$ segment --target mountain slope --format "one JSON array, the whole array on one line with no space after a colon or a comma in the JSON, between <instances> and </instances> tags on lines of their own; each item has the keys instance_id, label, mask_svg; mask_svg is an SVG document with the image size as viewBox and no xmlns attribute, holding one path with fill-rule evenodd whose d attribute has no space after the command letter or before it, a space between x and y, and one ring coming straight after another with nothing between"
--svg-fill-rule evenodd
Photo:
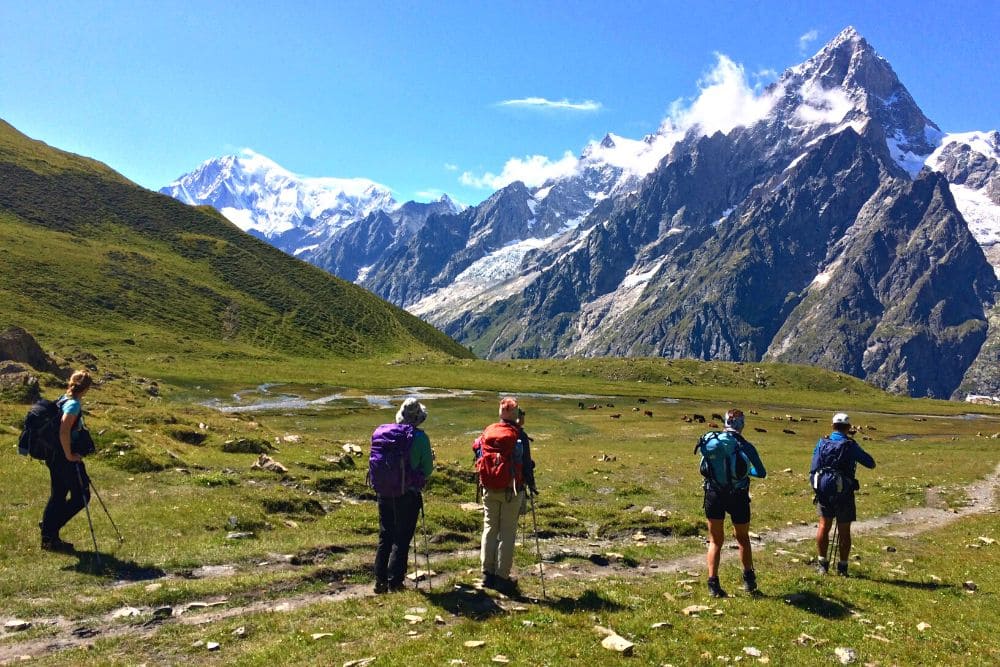
<instances>
[{"instance_id":1,"label":"mountain slope","mask_svg":"<svg viewBox=\"0 0 1000 667\"><path fill-rule=\"evenodd\" d=\"M265 243L249 237L211 209L190 207L132 184L101 164L53 149L28 138L0 120L0 247L0 269L5 278L0 290L4 323L36 330L72 332L74 328L126 333L138 327L151 327L185 337L213 341L232 341L297 355L371 356L413 350L433 350L466 357L469 352L425 323L360 288L292 258Z\"/></svg>"}]
</instances>

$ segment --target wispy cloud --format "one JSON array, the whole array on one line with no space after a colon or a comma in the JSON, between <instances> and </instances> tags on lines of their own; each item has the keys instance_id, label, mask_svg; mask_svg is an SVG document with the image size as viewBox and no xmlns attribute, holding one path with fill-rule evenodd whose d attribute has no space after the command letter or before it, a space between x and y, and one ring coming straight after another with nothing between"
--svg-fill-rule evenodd
<instances>
[{"instance_id":1,"label":"wispy cloud","mask_svg":"<svg viewBox=\"0 0 1000 667\"><path fill-rule=\"evenodd\" d=\"M798 42L799 49L802 54L805 54L813 43L819 38L819 34L817 29L812 29L799 37Z\"/></svg>"},{"instance_id":2,"label":"wispy cloud","mask_svg":"<svg viewBox=\"0 0 1000 667\"><path fill-rule=\"evenodd\" d=\"M554 161L544 155L534 155L521 158L509 158L500 174L487 172L479 176L467 171L460 176L459 181L464 185L481 189L499 189L515 181L520 181L529 187L536 187L553 178L559 178L573 174L577 167L577 159L572 152L566 151L560 159Z\"/></svg>"},{"instance_id":3,"label":"wispy cloud","mask_svg":"<svg viewBox=\"0 0 1000 667\"><path fill-rule=\"evenodd\" d=\"M459 168L458 165L451 163L445 163L443 166L446 171L458 171Z\"/></svg>"},{"instance_id":4,"label":"wispy cloud","mask_svg":"<svg viewBox=\"0 0 1000 667\"><path fill-rule=\"evenodd\" d=\"M528 98L505 100L497 103L497 106L545 110L557 110L590 112L599 111L602 107L602 103L590 100L585 100L581 102L572 102L565 98L557 101L539 97L526 97Z\"/></svg>"},{"instance_id":5,"label":"wispy cloud","mask_svg":"<svg viewBox=\"0 0 1000 667\"><path fill-rule=\"evenodd\" d=\"M716 62L712 69L698 81L698 92L695 96L674 101L656 134L645 140L631 140L613 135L612 145L606 146L595 140L584 151L584 157L579 159L567 150L562 157L554 160L542 155L508 159L499 175L490 171L479 176L467 170L460 175L459 181L466 186L484 189L497 189L519 179L529 187L540 186L548 179L567 176L593 161L616 165L640 177L652 171L677 143L690 132L708 136L717 132L727 133L739 126L749 126L765 117L784 94L784 88L779 85L768 91L760 91L760 79L777 76L772 70L761 70L748 77L744 67L723 54L716 54ZM830 114L841 109L840 100L818 99L819 111ZM759 79L756 86L751 85L749 78Z\"/></svg>"}]
</instances>

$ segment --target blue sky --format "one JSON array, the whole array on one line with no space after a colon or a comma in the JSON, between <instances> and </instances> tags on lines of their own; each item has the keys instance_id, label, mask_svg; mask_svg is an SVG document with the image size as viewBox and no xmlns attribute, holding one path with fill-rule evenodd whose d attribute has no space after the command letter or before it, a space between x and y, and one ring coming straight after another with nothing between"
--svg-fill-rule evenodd
<instances>
[{"instance_id":1,"label":"blue sky","mask_svg":"<svg viewBox=\"0 0 1000 667\"><path fill-rule=\"evenodd\" d=\"M366 177L393 188L399 199L425 199L444 191L467 203L479 203L506 176L545 167L610 132L633 138L655 131L675 103L689 104L722 55L741 67L750 87L807 58L849 24L855 26L891 64L925 113L947 132L1000 129L1000 63L996 44L1000 29L1000 1L868 2L467 2L305 2L63 2L0 0L0 117L35 139L101 160L143 186L156 189L208 159L250 147L296 173L311 176Z\"/></svg>"}]
</instances>

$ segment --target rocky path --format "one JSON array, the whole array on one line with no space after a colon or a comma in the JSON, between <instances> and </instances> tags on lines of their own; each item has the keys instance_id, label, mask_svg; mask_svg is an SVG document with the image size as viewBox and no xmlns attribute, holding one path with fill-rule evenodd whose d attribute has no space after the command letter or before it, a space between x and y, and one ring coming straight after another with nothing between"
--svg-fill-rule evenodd
<instances>
[{"instance_id":1,"label":"rocky path","mask_svg":"<svg viewBox=\"0 0 1000 667\"><path fill-rule=\"evenodd\" d=\"M261 612L288 612L311 605L372 596L371 584L351 585L332 585L329 591L271 597L266 589L259 591L261 599L231 606L225 598L180 604L173 608L120 610L104 615L80 619L58 617L29 619L33 628L45 628L45 635L18 640L8 633L0 647L0 665L7 665L31 657L38 657L73 648L85 647L98 638L153 636L164 624L203 625ZM698 570L704 565L704 552L667 560L653 560L634 566L613 560L608 562L600 557L624 542L546 540L545 558L560 561L546 564L545 576L550 585L559 579L597 580L608 577L643 577ZM969 504L954 510L928 506L912 508L887 515L857 522L852 526L854 534L875 533L896 537L908 537L939 528L966 516L997 511L997 493L1000 488L1000 464L989 476L966 486ZM812 553L813 525L789 527L760 535L757 544L774 546L807 542L806 552ZM204 577L227 576L237 572L236 566L218 566L204 569ZM478 550L433 556L432 562L477 556ZM284 563L276 563L274 567L291 567ZM505 602L502 597L497 604L502 609ZM538 572L525 575L535 580Z\"/></svg>"}]
</instances>

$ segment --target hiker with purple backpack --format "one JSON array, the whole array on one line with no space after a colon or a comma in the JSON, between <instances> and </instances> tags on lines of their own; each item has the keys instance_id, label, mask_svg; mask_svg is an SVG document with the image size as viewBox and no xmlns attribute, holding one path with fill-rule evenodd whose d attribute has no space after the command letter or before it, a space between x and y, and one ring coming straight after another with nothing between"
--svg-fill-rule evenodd
<instances>
[{"instance_id":1,"label":"hiker with purple backpack","mask_svg":"<svg viewBox=\"0 0 1000 667\"><path fill-rule=\"evenodd\" d=\"M395 417L395 423L379 425L373 432L368 476L369 483L376 492L379 514L379 540L374 563L375 584L374 592L378 594L402 590L406 572L409 551L423 503L421 492L433 470L433 456L429 439L420 426L427 417L427 409L414 398L406 398Z\"/></svg>"}]
</instances>

